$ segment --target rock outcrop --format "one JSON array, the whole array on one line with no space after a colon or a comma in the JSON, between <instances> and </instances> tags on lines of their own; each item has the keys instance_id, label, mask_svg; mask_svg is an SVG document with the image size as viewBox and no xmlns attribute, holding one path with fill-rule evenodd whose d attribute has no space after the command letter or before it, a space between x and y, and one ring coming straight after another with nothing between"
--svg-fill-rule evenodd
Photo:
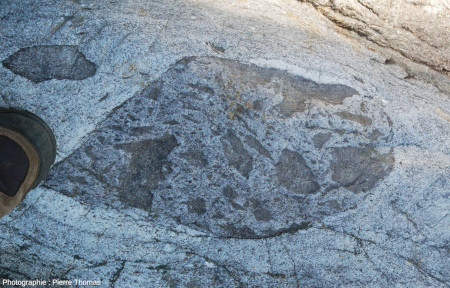
<instances>
[{"instance_id":1,"label":"rock outcrop","mask_svg":"<svg viewBox=\"0 0 450 288\"><path fill-rule=\"evenodd\" d=\"M320 12L334 23L341 27L355 32L359 35L381 46L390 48L398 52L402 55L416 62L427 65L436 70L448 74L450 70L450 28L449 23L450 6L446 0L430 1L419 0L413 1L404 0L398 1L354 0L300 0L298 1L311 3Z\"/></svg>"},{"instance_id":2,"label":"rock outcrop","mask_svg":"<svg viewBox=\"0 0 450 288\"><path fill-rule=\"evenodd\" d=\"M103 287L446 287L450 285L448 267L448 193L450 189L450 81L448 77L448 8L443 0L421 5L422 1L320 1L260 0L226 1L195 0L183 1L69 1L26 0L20 1L0 1L0 86L0 105L25 108L42 117L55 131L59 156L47 179L12 212L0 220L0 279L99 281Z\"/></svg>"}]
</instances>

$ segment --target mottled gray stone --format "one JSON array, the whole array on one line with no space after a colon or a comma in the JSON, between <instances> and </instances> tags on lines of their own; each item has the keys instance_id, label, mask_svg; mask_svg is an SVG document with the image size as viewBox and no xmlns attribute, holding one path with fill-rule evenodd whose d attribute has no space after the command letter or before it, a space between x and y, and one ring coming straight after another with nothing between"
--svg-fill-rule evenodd
<instances>
[{"instance_id":1,"label":"mottled gray stone","mask_svg":"<svg viewBox=\"0 0 450 288\"><path fill-rule=\"evenodd\" d=\"M325 103L334 105L341 104L345 99L359 93L352 88L345 85L333 84L329 84L325 85L316 83L300 77L287 76L285 80L287 81L277 85L274 89L278 89L283 97L283 101L274 107L285 117L291 117L296 113L305 111L306 107L306 102L317 99Z\"/></svg>"},{"instance_id":2,"label":"mottled gray stone","mask_svg":"<svg viewBox=\"0 0 450 288\"><path fill-rule=\"evenodd\" d=\"M450 8L445 1L414 1L402 0L397 2L368 0L348 1L313 0L300 0L300 2L308 2L315 6L321 13L340 27L356 32L360 36L381 46L390 48L397 51L402 55L419 63L423 63L439 71L446 73L450 72L449 41L450 32L445 23L449 20L448 16ZM385 64L395 64L394 60L390 59Z\"/></svg>"},{"instance_id":3,"label":"mottled gray stone","mask_svg":"<svg viewBox=\"0 0 450 288\"><path fill-rule=\"evenodd\" d=\"M252 212L254 215L256 220L261 221L268 221L273 219L272 214L270 210L270 203L262 203L257 199L252 199Z\"/></svg>"},{"instance_id":4,"label":"mottled gray stone","mask_svg":"<svg viewBox=\"0 0 450 288\"><path fill-rule=\"evenodd\" d=\"M203 214L207 211L206 208L205 201L203 198L199 198L199 197L197 198L191 199L188 204L188 212L191 213L195 213L199 215Z\"/></svg>"},{"instance_id":5,"label":"mottled gray stone","mask_svg":"<svg viewBox=\"0 0 450 288\"><path fill-rule=\"evenodd\" d=\"M252 168L253 159L252 158L244 147L240 139L230 130L228 130L225 136L221 137L224 153L230 165L240 172L244 177L248 178Z\"/></svg>"},{"instance_id":6,"label":"mottled gray stone","mask_svg":"<svg viewBox=\"0 0 450 288\"><path fill-rule=\"evenodd\" d=\"M379 180L384 178L392 169L394 161L392 154L381 154L371 147L349 147L334 148L332 153L333 157L330 167L332 171L332 179L341 185L355 192L359 192L366 191L374 187Z\"/></svg>"},{"instance_id":7,"label":"mottled gray stone","mask_svg":"<svg viewBox=\"0 0 450 288\"><path fill-rule=\"evenodd\" d=\"M231 200L235 199L238 195L233 189L232 187L228 186L224 187L224 188L222 192L225 197L231 199Z\"/></svg>"},{"instance_id":8,"label":"mottled gray stone","mask_svg":"<svg viewBox=\"0 0 450 288\"><path fill-rule=\"evenodd\" d=\"M19 206L0 220L0 278L21 279L72 279L102 280L100 287L254 287L449 287L448 246L450 165L449 80L444 70L449 53L444 29L449 15L443 1L320 0L316 6L296 1L249 0L243 1L147 1L84 1L21 0L0 2L0 60L6 59L22 47L47 45L73 45L98 67L95 76L81 81L45 81L36 84L0 65L0 105L21 107L40 115L54 129L58 145L58 160L47 182L30 192ZM290 179L280 182L275 169L285 149L299 154L310 170L319 188L314 193L302 194L288 188ZM247 179L228 161L221 141L230 129L253 162ZM344 186L353 181L340 174L347 162L357 186ZM375 170L377 177L359 176L354 169ZM135 191L124 195L124 184L138 177L142 182L128 183ZM365 33L369 42L341 27L346 26ZM380 40L380 33L389 42L384 48L369 41ZM354 153L336 150L354 146ZM396 159L392 166L381 159ZM142 175L130 166L142 167ZM374 150L369 158L364 149ZM416 64L407 58L427 63Z\"/></svg>"},{"instance_id":9,"label":"mottled gray stone","mask_svg":"<svg viewBox=\"0 0 450 288\"><path fill-rule=\"evenodd\" d=\"M151 192L161 180L165 178L165 175L171 172L170 162L166 160L169 154L178 144L176 138L172 135L166 135L158 139L144 140L133 143L120 144L116 145L117 148L124 150L131 154L131 160L123 167L126 172L118 176L120 181L119 198L130 206L141 208L147 210L151 210L153 197Z\"/></svg>"},{"instance_id":10,"label":"mottled gray stone","mask_svg":"<svg viewBox=\"0 0 450 288\"><path fill-rule=\"evenodd\" d=\"M116 109L82 147L51 174L45 186L62 191L66 189L58 184L61 178L68 174L79 178L68 178L83 192L75 197L93 205L103 202L108 205L117 206L116 200L127 206L139 208L221 237L261 239L307 228L308 218L334 214L355 204L360 196L339 199L340 205L326 205L321 203L336 201L335 189L345 187L351 190L370 189L376 181L386 176L391 169L380 165L378 160L358 154L341 155L334 150L317 147L317 134L304 123L305 114L300 111L289 116L297 123L293 127L287 126L275 97L282 96L281 102L291 97L308 101L311 108L319 109L310 120L327 128L335 105L342 105L345 99L356 94L352 87L320 84L284 72L212 57L191 58L182 59L159 80L144 88L131 99ZM362 127L354 134L355 127L346 122L335 122L323 140L333 139L342 145L350 136L363 143L371 143L372 127ZM362 167L381 171L367 181L356 177ZM315 159L315 153L322 153L332 158L331 164L320 165ZM279 83L290 83L289 93L277 90ZM367 117L381 117L381 123L387 123L383 115L371 114L366 111ZM358 180L354 186L348 184L347 178L355 176ZM279 146L283 142L292 144L294 148ZM388 133L388 128L381 124L377 128ZM259 102L257 109L253 109L254 102ZM264 116L272 119L269 125ZM84 183L78 180L86 176Z\"/></svg>"},{"instance_id":11,"label":"mottled gray stone","mask_svg":"<svg viewBox=\"0 0 450 288\"><path fill-rule=\"evenodd\" d=\"M332 134L330 133L317 133L313 138L313 142L316 149L321 149L326 142L332 137Z\"/></svg>"},{"instance_id":12,"label":"mottled gray stone","mask_svg":"<svg viewBox=\"0 0 450 288\"><path fill-rule=\"evenodd\" d=\"M259 153L263 155L268 158L272 158L269 151L262 145L260 141L253 136L251 135L247 135L245 139L245 141L250 147L254 149Z\"/></svg>"},{"instance_id":13,"label":"mottled gray stone","mask_svg":"<svg viewBox=\"0 0 450 288\"><path fill-rule=\"evenodd\" d=\"M9 69L14 73L24 77L36 83L42 82L47 80L54 79L82 80L94 75L96 71L96 65L90 61L78 50L77 46L61 45L51 45L47 46L36 46L23 48L2 61L3 66Z\"/></svg>"},{"instance_id":14,"label":"mottled gray stone","mask_svg":"<svg viewBox=\"0 0 450 288\"><path fill-rule=\"evenodd\" d=\"M346 111L341 111L343 112L339 112L335 115L337 115L343 119L348 120L359 123L360 124L364 126L369 126L372 124L372 120L369 117L357 114L350 113Z\"/></svg>"},{"instance_id":15,"label":"mottled gray stone","mask_svg":"<svg viewBox=\"0 0 450 288\"><path fill-rule=\"evenodd\" d=\"M283 149L279 162L275 165L276 173L277 177L280 184L293 191L300 194L308 194L316 192L319 187L311 170L306 163L303 157L297 152L286 149Z\"/></svg>"},{"instance_id":16,"label":"mottled gray stone","mask_svg":"<svg viewBox=\"0 0 450 288\"><path fill-rule=\"evenodd\" d=\"M195 166L199 167L203 167L207 166L208 162L208 161L203 151L199 150L190 150L181 155L183 156L182 157L186 159L187 161Z\"/></svg>"}]
</instances>

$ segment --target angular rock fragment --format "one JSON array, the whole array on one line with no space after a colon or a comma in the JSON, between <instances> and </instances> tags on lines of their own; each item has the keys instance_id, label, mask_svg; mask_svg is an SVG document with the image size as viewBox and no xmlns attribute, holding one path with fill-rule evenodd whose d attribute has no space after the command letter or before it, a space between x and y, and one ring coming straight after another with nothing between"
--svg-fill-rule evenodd
<instances>
[{"instance_id":1,"label":"angular rock fragment","mask_svg":"<svg viewBox=\"0 0 450 288\"><path fill-rule=\"evenodd\" d=\"M392 169L394 161L392 154L381 154L371 147L355 147L349 146L347 147L334 148L332 153L333 159L331 162L330 168L332 172L332 179L340 185L345 187L354 192L364 192L374 187L379 180L384 178Z\"/></svg>"},{"instance_id":2,"label":"angular rock fragment","mask_svg":"<svg viewBox=\"0 0 450 288\"><path fill-rule=\"evenodd\" d=\"M286 149L284 149L278 162L275 166L277 178L279 183L288 189L293 191L299 194L307 194L314 193L319 187L317 183L314 179L314 176L304 159L299 153Z\"/></svg>"},{"instance_id":3,"label":"angular rock fragment","mask_svg":"<svg viewBox=\"0 0 450 288\"><path fill-rule=\"evenodd\" d=\"M330 133L318 133L313 137L313 141L315 148L320 149L321 149L326 142L331 138L332 134Z\"/></svg>"},{"instance_id":4,"label":"angular rock fragment","mask_svg":"<svg viewBox=\"0 0 450 288\"><path fill-rule=\"evenodd\" d=\"M141 208L147 210L151 209L153 197L152 190L157 185L160 180L164 179L165 175L171 172L170 164L167 160L168 156L173 149L178 146L176 138L172 135L166 135L159 139L146 140L138 142L126 144L120 144L115 147L122 149L132 154L131 160L128 165L126 173L120 176L121 181L119 195L121 200L131 206Z\"/></svg>"},{"instance_id":5,"label":"angular rock fragment","mask_svg":"<svg viewBox=\"0 0 450 288\"><path fill-rule=\"evenodd\" d=\"M279 111L279 113L286 117L291 117L296 113L305 111L307 101L318 100L328 104L336 105L338 104L342 104L345 99L359 93L357 91L350 87L338 84L321 84L299 77L293 77L288 79L291 81L283 84L283 88L280 88L284 100L279 104L274 107Z\"/></svg>"},{"instance_id":6,"label":"angular rock fragment","mask_svg":"<svg viewBox=\"0 0 450 288\"><path fill-rule=\"evenodd\" d=\"M234 167L238 171L245 177L248 178L250 173L252 169L252 164L253 160L246 149L244 147L240 139L229 129L224 137L222 137L222 143L225 155L230 165Z\"/></svg>"},{"instance_id":7,"label":"angular rock fragment","mask_svg":"<svg viewBox=\"0 0 450 288\"><path fill-rule=\"evenodd\" d=\"M245 139L245 141L249 146L257 151L261 154L268 158L271 158L270 152L253 136L251 135L247 135Z\"/></svg>"},{"instance_id":8,"label":"angular rock fragment","mask_svg":"<svg viewBox=\"0 0 450 288\"><path fill-rule=\"evenodd\" d=\"M94 75L96 71L96 65L90 61L78 50L77 46L65 45L53 45L49 46L36 46L23 48L2 61L3 66L11 70L12 72L28 79L35 83L39 83L47 80L54 79L82 80Z\"/></svg>"},{"instance_id":9,"label":"angular rock fragment","mask_svg":"<svg viewBox=\"0 0 450 288\"><path fill-rule=\"evenodd\" d=\"M184 158L191 164L197 167L203 167L207 166L208 162L206 155L200 150L190 150L180 155Z\"/></svg>"},{"instance_id":10,"label":"angular rock fragment","mask_svg":"<svg viewBox=\"0 0 450 288\"><path fill-rule=\"evenodd\" d=\"M263 203L257 199L252 199L252 212L254 215L256 220L261 221L269 221L273 219L272 214L270 210L270 204L266 203L266 204Z\"/></svg>"},{"instance_id":11,"label":"angular rock fragment","mask_svg":"<svg viewBox=\"0 0 450 288\"><path fill-rule=\"evenodd\" d=\"M205 199L198 197L197 198L191 199L188 204L188 212L191 213L195 213L199 215L204 214L206 211Z\"/></svg>"},{"instance_id":12,"label":"angular rock fragment","mask_svg":"<svg viewBox=\"0 0 450 288\"><path fill-rule=\"evenodd\" d=\"M346 111L343 111L336 114L343 119L351 121L356 122L364 126L368 126L372 124L372 120L369 117L358 114L351 113Z\"/></svg>"}]
</instances>

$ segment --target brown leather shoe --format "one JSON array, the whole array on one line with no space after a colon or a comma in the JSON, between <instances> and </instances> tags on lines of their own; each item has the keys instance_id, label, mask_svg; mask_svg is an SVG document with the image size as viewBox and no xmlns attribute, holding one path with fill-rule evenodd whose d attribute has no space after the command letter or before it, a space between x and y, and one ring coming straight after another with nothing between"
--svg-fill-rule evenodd
<instances>
[{"instance_id":1,"label":"brown leather shoe","mask_svg":"<svg viewBox=\"0 0 450 288\"><path fill-rule=\"evenodd\" d=\"M51 166L54 162L56 155L56 142L53 134L51 130L45 122L37 116L25 110L0 108L0 217L2 217L11 211L26 195L29 191L37 186L47 175Z\"/></svg>"}]
</instances>

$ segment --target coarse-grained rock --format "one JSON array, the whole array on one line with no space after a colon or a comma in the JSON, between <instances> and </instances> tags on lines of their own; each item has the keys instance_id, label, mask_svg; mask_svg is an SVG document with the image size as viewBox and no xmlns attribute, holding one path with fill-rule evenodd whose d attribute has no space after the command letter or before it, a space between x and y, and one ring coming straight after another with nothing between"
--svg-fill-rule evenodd
<instances>
[{"instance_id":1,"label":"coarse-grained rock","mask_svg":"<svg viewBox=\"0 0 450 288\"><path fill-rule=\"evenodd\" d=\"M229 129L226 134L221 138L223 148L223 152L230 166L234 167L240 173L245 177L248 178L251 171L253 167L252 164L253 160L249 153L244 147L239 137L238 137Z\"/></svg>"},{"instance_id":2,"label":"coarse-grained rock","mask_svg":"<svg viewBox=\"0 0 450 288\"><path fill-rule=\"evenodd\" d=\"M198 0L70 1L20 0L0 2L0 61L16 64L21 73L0 64L0 105L24 108L42 117L55 132L58 156L49 177L9 214L0 219L0 284L3 279L65 279L100 280L100 287L449 287L448 263L450 167L450 81L448 77L448 8L443 1L319 1L263 0L224 1ZM47 73L30 74L48 67Z\"/></svg>"},{"instance_id":3,"label":"coarse-grained rock","mask_svg":"<svg viewBox=\"0 0 450 288\"><path fill-rule=\"evenodd\" d=\"M74 197L95 206L100 201L116 207L117 200L128 206L139 208L172 218L181 223L220 236L242 238L264 238L299 229L308 229L309 218L335 213L362 198L355 194L326 211L322 205L319 212L316 207L318 201L334 201L342 188L352 192L368 192L392 170L394 159L392 152L378 153L376 146L389 146L390 124L386 115L369 112L373 102L366 100L363 115L345 112L344 98L358 97L357 91L346 86L318 84L282 71L241 64L237 62L213 57L183 58L157 82L153 83L112 113L83 146L52 172L45 186L52 189L64 191L68 185L87 192ZM292 124L286 125L286 114L278 108L288 98L309 102L309 109L289 114ZM335 146L321 150L315 143L316 132L326 129ZM340 113L356 115L377 123L376 129L364 122L333 116ZM310 119L316 119L318 128L311 129L305 124ZM359 146L351 147L344 144L349 137ZM319 163L316 159L317 154L330 158ZM76 181L61 181L69 174ZM94 194L89 192L93 187L102 187ZM371 136L375 130L380 131L375 139Z\"/></svg>"}]
</instances>

